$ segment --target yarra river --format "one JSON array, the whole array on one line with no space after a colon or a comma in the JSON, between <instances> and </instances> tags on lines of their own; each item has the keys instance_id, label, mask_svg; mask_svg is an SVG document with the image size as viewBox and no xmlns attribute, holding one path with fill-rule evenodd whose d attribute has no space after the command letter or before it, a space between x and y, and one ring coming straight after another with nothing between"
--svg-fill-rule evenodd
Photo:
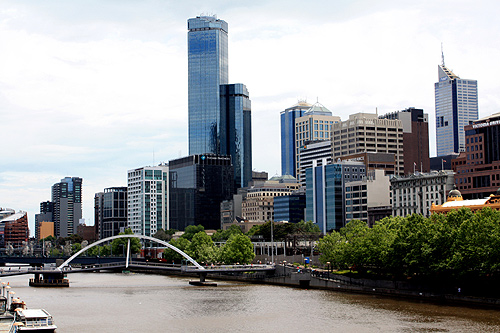
<instances>
[{"instance_id":1,"label":"yarra river","mask_svg":"<svg viewBox=\"0 0 500 333\"><path fill-rule=\"evenodd\" d=\"M190 278L155 275L102 273L76 273L68 275L70 282L70 288L34 288L28 286L28 276L6 277L2 282L8 282L17 295L26 302L29 308L44 308L53 315L58 328L57 333L72 332L314 332L500 332L500 311L423 303L364 295L351 294L320 290L307 290L276 286L217 281L218 287L195 287L188 284Z\"/></svg>"}]
</instances>

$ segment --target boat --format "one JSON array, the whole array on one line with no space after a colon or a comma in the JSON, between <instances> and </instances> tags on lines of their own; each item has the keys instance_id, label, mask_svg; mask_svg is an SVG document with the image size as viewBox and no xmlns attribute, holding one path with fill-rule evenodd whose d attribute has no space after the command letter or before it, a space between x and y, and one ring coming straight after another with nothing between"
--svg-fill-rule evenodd
<instances>
[{"instance_id":1,"label":"boat","mask_svg":"<svg viewBox=\"0 0 500 333\"><path fill-rule=\"evenodd\" d=\"M57 328L53 320L53 317L44 309L26 309L21 307L15 310L15 319L13 324L15 328L14 332L54 332Z\"/></svg>"}]
</instances>

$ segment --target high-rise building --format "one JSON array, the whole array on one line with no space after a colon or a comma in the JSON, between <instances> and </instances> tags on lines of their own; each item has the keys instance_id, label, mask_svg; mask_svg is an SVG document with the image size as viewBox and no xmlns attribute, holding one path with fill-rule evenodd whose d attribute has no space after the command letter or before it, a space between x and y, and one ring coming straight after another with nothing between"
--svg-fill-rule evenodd
<instances>
[{"instance_id":1,"label":"high-rise building","mask_svg":"<svg viewBox=\"0 0 500 333\"><path fill-rule=\"evenodd\" d=\"M333 116L331 111L329 110L321 104L317 102L308 110L307 110L302 117L296 119L295 124L295 153L296 158L295 163L295 174L299 176L300 160L299 161L300 154L300 150L308 141L331 140L332 125L340 122L341 118L337 116Z\"/></svg>"},{"instance_id":2,"label":"high-rise building","mask_svg":"<svg viewBox=\"0 0 500 333\"><path fill-rule=\"evenodd\" d=\"M314 166L306 170L306 221L311 221L319 226L320 230L324 234L333 230L338 230L345 225L345 200L352 196L345 194L345 183L351 181L357 181L363 179L366 175L366 169L364 164L360 162L342 161L344 162L318 166Z\"/></svg>"},{"instance_id":3,"label":"high-rise building","mask_svg":"<svg viewBox=\"0 0 500 333\"><path fill-rule=\"evenodd\" d=\"M452 160L452 165L453 169L456 173L455 178L455 184L462 194L464 198L470 199L487 197L496 191L500 186L500 112L492 115L482 118L465 127L465 152L462 152L458 158Z\"/></svg>"},{"instance_id":4,"label":"high-rise building","mask_svg":"<svg viewBox=\"0 0 500 333\"><path fill-rule=\"evenodd\" d=\"M52 186L52 201L54 206L53 219L55 230L56 238L69 236L76 233L76 229L78 225L79 221L82 217L82 178L76 177L66 177Z\"/></svg>"},{"instance_id":5,"label":"high-rise building","mask_svg":"<svg viewBox=\"0 0 500 333\"><path fill-rule=\"evenodd\" d=\"M184 231L187 226L201 224L207 229L214 229L216 230L221 228L220 209L220 204L225 200L230 200L234 194L233 169L230 156L224 156L209 154L193 155L169 161L170 187L169 191L170 217L170 228Z\"/></svg>"},{"instance_id":6,"label":"high-rise building","mask_svg":"<svg viewBox=\"0 0 500 333\"><path fill-rule=\"evenodd\" d=\"M97 232L99 239L101 239L117 235L121 232L123 232L127 226L127 187L113 187L104 189L104 192L96 193L94 198L95 220L95 224L97 228Z\"/></svg>"},{"instance_id":7,"label":"high-rise building","mask_svg":"<svg viewBox=\"0 0 500 333\"><path fill-rule=\"evenodd\" d=\"M358 113L349 116L349 120L333 124L332 138L333 146L333 155L334 161L346 155L352 155L365 152L385 153L394 154L395 160L395 174L400 175L404 175L403 142L403 128L402 121L398 119L379 119L377 114L363 113Z\"/></svg>"},{"instance_id":8,"label":"high-rise building","mask_svg":"<svg viewBox=\"0 0 500 333\"><path fill-rule=\"evenodd\" d=\"M418 109L411 107L410 108L400 111L389 113L380 117L382 119L398 119L402 121L403 129L403 145L404 149L403 153L404 167L404 174L409 174L416 171L425 172L430 172L429 142L428 123L428 115L424 113L422 109Z\"/></svg>"},{"instance_id":9,"label":"high-rise building","mask_svg":"<svg viewBox=\"0 0 500 333\"><path fill-rule=\"evenodd\" d=\"M247 88L242 84L228 84L228 26L226 22L213 16L202 16L188 19L188 81L189 137L189 155L213 154L218 155L231 155L234 171L234 188L246 187L251 180L252 160L251 129L251 105Z\"/></svg>"},{"instance_id":10,"label":"high-rise building","mask_svg":"<svg viewBox=\"0 0 500 333\"><path fill-rule=\"evenodd\" d=\"M139 235L152 236L160 229L169 230L168 185L168 174L169 170L168 166L164 164L159 165L151 167L144 167L132 170L128 170L127 201L127 227L131 229L133 233Z\"/></svg>"},{"instance_id":11,"label":"high-rise building","mask_svg":"<svg viewBox=\"0 0 500 333\"><path fill-rule=\"evenodd\" d=\"M306 186L305 173L306 169L312 167L313 163L317 166L329 164L332 162L332 142L329 140L319 140L317 141L306 141L304 145L300 147L299 154L299 164L298 179L301 185L305 187Z\"/></svg>"},{"instance_id":12,"label":"high-rise building","mask_svg":"<svg viewBox=\"0 0 500 333\"><path fill-rule=\"evenodd\" d=\"M478 119L478 111L477 80L471 80L461 79L445 66L443 57L442 64L438 66L438 74L439 80L435 85L436 134L437 156L442 156L454 153L459 153L465 151L465 139L464 126L468 125Z\"/></svg>"},{"instance_id":13,"label":"high-rise building","mask_svg":"<svg viewBox=\"0 0 500 333\"><path fill-rule=\"evenodd\" d=\"M211 153L220 155L221 133L224 129L221 126L220 97L220 84L228 84L228 24L224 21L211 16L202 16L188 19L188 87L189 139L189 155Z\"/></svg>"},{"instance_id":14,"label":"high-rise building","mask_svg":"<svg viewBox=\"0 0 500 333\"><path fill-rule=\"evenodd\" d=\"M248 182L252 180L252 160L251 115L251 102L249 98L248 90L244 84L225 84L220 86L221 133L221 152L232 157L232 162L234 170L235 185L235 189L248 186Z\"/></svg>"},{"instance_id":15,"label":"high-rise building","mask_svg":"<svg viewBox=\"0 0 500 333\"><path fill-rule=\"evenodd\" d=\"M306 111L310 109L312 105L304 101L298 101L298 103L280 112L281 142L281 169L282 175L290 175L297 178L296 171L297 150L295 146L296 141L295 138L295 120L303 116Z\"/></svg>"}]
</instances>

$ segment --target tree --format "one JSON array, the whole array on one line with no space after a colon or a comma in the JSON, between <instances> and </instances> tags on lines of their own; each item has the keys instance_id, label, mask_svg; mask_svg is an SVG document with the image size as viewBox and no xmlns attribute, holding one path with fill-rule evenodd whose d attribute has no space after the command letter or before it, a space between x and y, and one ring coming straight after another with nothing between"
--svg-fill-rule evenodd
<instances>
[{"instance_id":1,"label":"tree","mask_svg":"<svg viewBox=\"0 0 500 333\"><path fill-rule=\"evenodd\" d=\"M220 242L228 240L232 235L242 235L243 233L240 227L236 225L231 225L228 229L224 230L220 230L220 228L212 237L213 241L216 242Z\"/></svg>"},{"instance_id":2,"label":"tree","mask_svg":"<svg viewBox=\"0 0 500 333\"><path fill-rule=\"evenodd\" d=\"M130 252L133 253L139 253L142 247L141 243L139 239L134 237L130 237L132 238L122 238L114 239L111 243L111 245L112 253L116 255L121 255L125 253L126 253L128 245L128 240L130 240ZM133 235L132 229L128 228L123 233L119 233L119 235Z\"/></svg>"},{"instance_id":3,"label":"tree","mask_svg":"<svg viewBox=\"0 0 500 333\"><path fill-rule=\"evenodd\" d=\"M173 262L180 263L184 258L182 255L171 249L170 248L166 248L163 253L163 258L169 262ZM185 238L179 238L177 239L173 239L168 243L171 245L175 247L184 252L186 252L191 242Z\"/></svg>"},{"instance_id":4,"label":"tree","mask_svg":"<svg viewBox=\"0 0 500 333\"><path fill-rule=\"evenodd\" d=\"M187 240L191 241L195 234L200 233L198 232L203 231L205 230L203 226L201 225L193 226L195 225L190 225L185 228L184 233L181 237L184 238L189 239Z\"/></svg>"},{"instance_id":5,"label":"tree","mask_svg":"<svg viewBox=\"0 0 500 333\"><path fill-rule=\"evenodd\" d=\"M207 255L212 250L206 249L214 247L213 241L212 241L211 237L207 235L204 231L200 231L192 237L192 240L187 249L188 254L197 262L205 262ZM215 259L217 258L212 258Z\"/></svg>"},{"instance_id":6,"label":"tree","mask_svg":"<svg viewBox=\"0 0 500 333\"><path fill-rule=\"evenodd\" d=\"M221 261L227 264L235 264L233 263L246 264L251 263L255 256L253 249L253 245L249 238L242 234L233 234L228 240L221 250Z\"/></svg>"}]
</instances>

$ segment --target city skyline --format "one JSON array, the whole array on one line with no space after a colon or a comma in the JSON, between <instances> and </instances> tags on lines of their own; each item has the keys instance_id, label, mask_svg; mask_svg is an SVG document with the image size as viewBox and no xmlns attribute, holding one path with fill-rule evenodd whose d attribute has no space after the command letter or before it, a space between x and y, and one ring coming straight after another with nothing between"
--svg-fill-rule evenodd
<instances>
[{"instance_id":1,"label":"city skyline","mask_svg":"<svg viewBox=\"0 0 500 333\"><path fill-rule=\"evenodd\" d=\"M494 38L500 26L493 18L497 3L484 1L471 8L468 4L403 3L386 1L374 5L368 2L330 4L322 2L257 2L240 6L223 2L179 4L167 1L162 4L134 1L119 4L76 1L60 6L59 2L2 1L0 41L5 48L1 55L0 106L4 130L3 157L0 167L0 206L28 211L30 230L34 233L34 214L39 212L39 203L50 199L50 186L66 176L83 177L83 216L89 224L93 224L93 195L105 188L126 185L127 170L170 160L187 155L187 55L186 20L206 12L215 14L230 25L229 56L229 82L244 82L252 95L253 168L273 175L280 173L279 112L303 99L312 104L318 101L344 120L356 112L378 112L382 114L411 107L422 108L429 116L430 149L432 157L436 155L434 105L435 70L441 59L440 45L443 41L446 62L458 76L478 80L479 118L499 111L498 85L495 78L500 69L490 66L500 53L500 47Z\"/></svg>"}]
</instances>

